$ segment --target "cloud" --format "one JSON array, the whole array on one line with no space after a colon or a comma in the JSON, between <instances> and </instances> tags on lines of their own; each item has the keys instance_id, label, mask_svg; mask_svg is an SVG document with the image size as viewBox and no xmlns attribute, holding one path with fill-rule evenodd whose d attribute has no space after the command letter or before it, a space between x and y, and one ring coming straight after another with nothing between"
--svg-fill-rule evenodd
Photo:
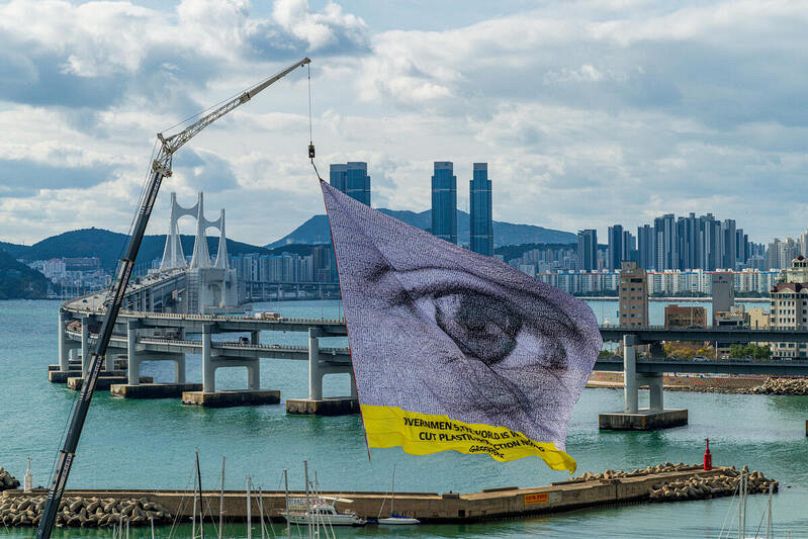
<instances>
[{"instance_id":1,"label":"cloud","mask_svg":"<svg viewBox=\"0 0 808 539\"><path fill-rule=\"evenodd\" d=\"M210 152L187 148L178 154L174 162L174 178L192 186L196 190L213 193L234 188L239 184L229 163L224 159Z\"/></svg>"},{"instance_id":2,"label":"cloud","mask_svg":"<svg viewBox=\"0 0 808 539\"><path fill-rule=\"evenodd\" d=\"M13 0L0 6L0 156L33 181L0 191L1 239L34 241L53 231L80 226L126 227L142 183L155 135L200 109L223 100L302 55L312 56L313 131L321 173L331 161L367 160L373 181L373 204L418 211L427 209L433 160L454 160L461 208L467 208L471 162L488 161L494 184L495 218L572 230L622 223L631 228L661 213L712 212L722 218L735 217L757 242L802 231L808 198L799 188L808 168L803 142L808 134L808 111L801 103L808 90L807 2L593 0L447 4L437 8L440 13L458 12L458 17L435 22L431 14L403 16L400 8L368 10L365 3L281 0L266 4L243 1L186 0L175 6L150 8L128 3ZM305 75L297 72L206 130L177 154L171 188L192 201L198 188L216 193L211 207L228 207L228 229L235 238L262 244L277 238L322 208L308 159L308 89ZM84 197L110 201L103 211L93 210ZM52 181L61 167L68 185ZM161 198L155 217L161 223L164 206Z\"/></svg>"},{"instance_id":3,"label":"cloud","mask_svg":"<svg viewBox=\"0 0 808 539\"><path fill-rule=\"evenodd\" d=\"M4 44L0 57L0 92L0 100L30 104L105 109L128 100L182 113L198 109L200 104L188 97L195 89L204 88L216 75L247 67L254 62L275 62L308 53L325 55L359 53L367 49L367 28L362 20L330 2L319 12L312 11L305 0L278 1L270 18L250 18L250 4L244 1L183 0L172 14L123 2L88 2L76 5L60 0L14 0L0 7L0 41Z\"/></svg>"}]
</instances>

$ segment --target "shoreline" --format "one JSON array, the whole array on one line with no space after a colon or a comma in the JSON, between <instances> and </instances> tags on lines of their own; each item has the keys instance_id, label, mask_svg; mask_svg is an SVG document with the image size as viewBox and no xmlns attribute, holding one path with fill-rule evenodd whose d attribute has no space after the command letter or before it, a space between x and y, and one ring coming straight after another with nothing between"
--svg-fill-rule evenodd
<instances>
[{"instance_id":1,"label":"shoreline","mask_svg":"<svg viewBox=\"0 0 808 539\"><path fill-rule=\"evenodd\" d=\"M663 390L670 391L735 394L742 395L768 395L801 396L808 395L808 378L792 377L771 377L763 375L721 376L683 376L666 373L663 377ZM619 372L599 371L593 371L585 387L591 389L607 389L620 390L624 389L623 373Z\"/></svg>"}]
</instances>

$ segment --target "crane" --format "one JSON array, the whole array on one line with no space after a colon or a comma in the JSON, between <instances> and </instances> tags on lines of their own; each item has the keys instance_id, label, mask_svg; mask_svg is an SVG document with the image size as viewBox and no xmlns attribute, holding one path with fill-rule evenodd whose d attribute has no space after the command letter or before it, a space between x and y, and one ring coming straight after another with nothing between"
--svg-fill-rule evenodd
<instances>
[{"instance_id":1,"label":"crane","mask_svg":"<svg viewBox=\"0 0 808 539\"><path fill-rule=\"evenodd\" d=\"M138 209L130 231L128 244L119 262L115 281L107 301L108 305L103 322L90 359L89 368L78 397L74 404L61 450L58 455L50 489L38 528L37 539L50 539L57 514L77 448L118 314L121 308L139 249L163 179L172 175L172 160L175 153L205 128L217 120L250 100L258 94L296 69L311 63L308 57L294 63L278 73L247 89L242 93L199 119L178 133L168 136L157 133L160 148L156 158L152 162L148 180L141 196ZM310 143L310 155L314 151Z\"/></svg>"}]
</instances>

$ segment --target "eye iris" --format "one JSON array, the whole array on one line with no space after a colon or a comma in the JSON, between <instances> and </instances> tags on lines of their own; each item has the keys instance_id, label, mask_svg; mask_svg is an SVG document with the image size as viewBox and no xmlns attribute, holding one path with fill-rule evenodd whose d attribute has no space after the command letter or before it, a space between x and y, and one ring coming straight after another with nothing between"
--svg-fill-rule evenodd
<instances>
[{"instance_id":1,"label":"eye iris","mask_svg":"<svg viewBox=\"0 0 808 539\"><path fill-rule=\"evenodd\" d=\"M516 338L523 325L522 319L504 302L496 298L477 293L464 292L445 296L436 299L436 320L439 326L458 346L467 355L476 358L489 365L495 364L505 358L517 346Z\"/></svg>"}]
</instances>

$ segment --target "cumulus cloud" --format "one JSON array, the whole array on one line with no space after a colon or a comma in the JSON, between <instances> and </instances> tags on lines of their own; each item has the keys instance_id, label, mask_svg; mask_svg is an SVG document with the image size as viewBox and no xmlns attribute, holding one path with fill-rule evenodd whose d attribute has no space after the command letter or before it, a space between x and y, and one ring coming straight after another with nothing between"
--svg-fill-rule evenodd
<instances>
[{"instance_id":1,"label":"cumulus cloud","mask_svg":"<svg viewBox=\"0 0 808 539\"><path fill-rule=\"evenodd\" d=\"M315 8L304 0L277 0L269 6L245 1L185 0L174 8L149 8L130 3L13 0L0 7L0 160L33 180L25 189L0 180L0 224L6 241L20 230L32 235L47 227L73 228L65 216L76 215L75 225L117 226L126 223L144 174L154 134L304 55L312 56L314 132L322 173L329 162L368 160L376 205L419 211L428 208L432 161L454 160L461 207L468 207L467 185L473 161L488 161L494 188L495 218L571 230L646 222L657 214L711 211L722 218L735 217L756 241L801 232L808 196L798 189L808 165L803 142L808 134L808 109L800 105L808 90L807 2L591 0L548 2L459 3L441 10L473 10L475 14L437 23L426 14L405 18L396 6L364 14L347 0L318 2ZM207 130L178 154L172 187L192 201L196 189L216 191L213 205L243 209L229 216L228 230L237 238L262 244L278 238L321 209L306 154L308 131L306 78L297 74ZM105 213L94 213L77 201L84 195L112 200ZM82 175L74 186L63 188L57 167ZM791 192L789 209L783 209L781 192ZM38 203L44 216L30 217Z\"/></svg>"}]
</instances>

